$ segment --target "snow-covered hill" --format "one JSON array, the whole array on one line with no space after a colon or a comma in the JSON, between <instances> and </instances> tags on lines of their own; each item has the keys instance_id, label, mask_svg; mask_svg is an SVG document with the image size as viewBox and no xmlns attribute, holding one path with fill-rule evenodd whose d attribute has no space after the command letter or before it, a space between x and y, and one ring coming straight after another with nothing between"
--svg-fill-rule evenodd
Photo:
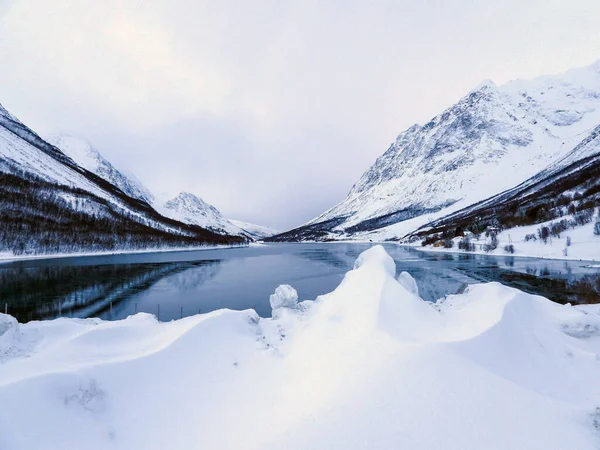
<instances>
[{"instance_id":1,"label":"snow-covered hill","mask_svg":"<svg viewBox=\"0 0 600 450\"><path fill-rule=\"evenodd\" d=\"M247 240L236 236L217 234L209 230L187 224L161 215L145 201L131 196L118 186L80 165L55 146L47 142L0 106L0 252L11 252L18 255L38 253L67 253L83 251L117 250L211 244L243 243Z\"/></svg>"},{"instance_id":2,"label":"snow-covered hill","mask_svg":"<svg viewBox=\"0 0 600 450\"><path fill-rule=\"evenodd\" d=\"M228 220L213 206L209 204L196 195L186 192L182 192L176 197L166 202L159 209L161 213L176 220L193 225L197 225L221 234L238 235L245 235L244 230L234 224Z\"/></svg>"},{"instance_id":3,"label":"snow-covered hill","mask_svg":"<svg viewBox=\"0 0 600 450\"><path fill-rule=\"evenodd\" d=\"M19 324L13 317L0 313L0 448L37 450L74 449L104 450L205 449L284 449L537 450L597 450L600 437L600 310L597 305L563 305L495 283L472 285L462 294L449 296L434 303L423 301L414 288L414 280L404 271L397 279L395 262L379 245L362 253L336 290L313 301L300 301L292 286L280 286L271 297L272 318L259 318L255 311L220 310L162 324L149 314L137 314L116 322L65 318Z\"/></svg>"},{"instance_id":4,"label":"snow-covered hill","mask_svg":"<svg viewBox=\"0 0 600 450\"><path fill-rule=\"evenodd\" d=\"M77 164L111 183L119 188L129 196L145 201L152 204L154 197L152 193L142 185L140 181L130 176L126 176L100 154L101 153L86 140L82 138L63 133L58 133L45 136L46 141L52 144L74 160Z\"/></svg>"},{"instance_id":5,"label":"snow-covered hill","mask_svg":"<svg viewBox=\"0 0 600 450\"><path fill-rule=\"evenodd\" d=\"M575 69L559 75L545 76L530 80L516 80L499 87L489 82L484 83L425 125L414 125L400 134L392 145L363 175L343 201L288 236L301 235L303 231L309 231L305 237L325 232L326 237L347 236L363 231L369 231L420 216L435 218L460 209L520 184L563 157L600 123L600 61L591 66Z\"/></svg>"},{"instance_id":6,"label":"snow-covered hill","mask_svg":"<svg viewBox=\"0 0 600 450\"><path fill-rule=\"evenodd\" d=\"M277 230L267 227L246 222L237 220L229 219L230 222L241 229L253 238L259 240L275 235L279 233Z\"/></svg>"}]
</instances>

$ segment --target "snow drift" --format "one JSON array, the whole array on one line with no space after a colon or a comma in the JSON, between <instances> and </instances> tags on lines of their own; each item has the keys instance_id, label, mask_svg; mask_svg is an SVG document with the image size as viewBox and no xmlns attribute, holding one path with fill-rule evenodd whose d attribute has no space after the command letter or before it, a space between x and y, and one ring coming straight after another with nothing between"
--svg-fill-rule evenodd
<instances>
[{"instance_id":1,"label":"snow drift","mask_svg":"<svg viewBox=\"0 0 600 450\"><path fill-rule=\"evenodd\" d=\"M139 314L117 322L67 319L19 324L9 316L0 314L0 449L29 449L297 448L518 449L597 449L600 445L600 393L596 387L600 374L600 310L593 306L582 308L561 305L494 283L471 286L464 294L447 297L434 304L420 300L414 281L404 272L397 282L394 262L380 245L364 252L336 290L313 301L298 301L292 286L279 287L271 298L275 318L262 319L253 311L222 310L161 324L150 315Z\"/></svg>"}]
</instances>

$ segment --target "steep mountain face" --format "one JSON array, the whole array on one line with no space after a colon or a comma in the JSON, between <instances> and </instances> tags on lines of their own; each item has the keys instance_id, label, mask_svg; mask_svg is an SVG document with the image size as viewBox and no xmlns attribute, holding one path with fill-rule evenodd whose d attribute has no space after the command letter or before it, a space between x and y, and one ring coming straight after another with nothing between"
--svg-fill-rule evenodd
<instances>
[{"instance_id":1,"label":"steep mountain face","mask_svg":"<svg viewBox=\"0 0 600 450\"><path fill-rule=\"evenodd\" d=\"M185 223L199 226L210 230L216 233L228 235L245 235L244 230L235 225L228 220L213 206L209 204L196 195L186 192L182 192L176 197L166 202L162 207L161 212L165 215L171 218Z\"/></svg>"},{"instance_id":2,"label":"steep mountain face","mask_svg":"<svg viewBox=\"0 0 600 450\"><path fill-rule=\"evenodd\" d=\"M77 164L116 186L129 196L146 202L152 204L154 197L150 191L142 185L140 181L130 176L126 176L116 168L107 160L89 142L82 138L62 133L58 134L52 134L45 137L46 141L52 144L59 149L77 163Z\"/></svg>"},{"instance_id":3,"label":"steep mountain face","mask_svg":"<svg viewBox=\"0 0 600 450\"><path fill-rule=\"evenodd\" d=\"M59 149L45 141L4 109L0 106L0 252L11 252L15 254L71 252L191 245L241 243L247 240L238 236L225 236L195 225L190 225L162 216L146 202L130 196L118 187L76 163Z\"/></svg>"},{"instance_id":4,"label":"steep mountain face","mask_svg":"<svg viewBox=\"0 0 600 450\"><path fill-rule=\"evenodd\" d=\"M420 216L435 218L463 208L520 184L563 157L587 134L600 123L600 61L588 67L575 69L560 75L546 76L531 80L518 80L499 87L487 81L425 125L414 125L399 135L396 140L353 187L345 200L303 226L282 235L283 239L337 238L374 230Z\"/></svg>"},{"instance_id":5,"label":"steep mountain face","mask_svg":"<svg viewBox=\"0 0 600 450\"><path fill-rule=\"evenodd\" d=\"M464 230L478 228L482 230L489 226L498 226L506 228L543 222L550 220L560 220L565 212L581 222L586 215L591 219L600 203L600 124L566 155L550 165L544 170L517 186L485 200L431 222L412 233L416 237L429 236L440 233L452 234L458 227Z\"/></svg>"},{"instance_id":6,"label":"steep mountain face","mask_svg":"<svg viewBox=\"0 0 600 450\"><path fill-rule=\"evenodd\" d=\"M242 229L246 234L251 236L253 239L260 240L270 237L279 233L280 232L271 228L267 227L237 220L230 219L229 221L236 226Z\"/></svg>"}]
</instances>

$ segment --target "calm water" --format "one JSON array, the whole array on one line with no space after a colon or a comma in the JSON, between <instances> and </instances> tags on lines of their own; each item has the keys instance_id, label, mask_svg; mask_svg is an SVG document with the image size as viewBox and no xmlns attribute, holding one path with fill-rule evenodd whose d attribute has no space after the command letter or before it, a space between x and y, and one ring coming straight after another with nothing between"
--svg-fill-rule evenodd
<instances>
[{"instance_id":1,"label":"calm water","mask_svg":"<svg viewBox=\"0 0 600 450\"><path fill-rule=\"evenodd\" d=\"M80 317L123 318L137 311L158 314L163 321L222 308L241 309L254 308L262 316L270 316L269 296L279 284L289 284L296 288L301 300L311 299L335 289L361 252L368 248L370 244L273 244L247 248L186 252L65 258L25 261L0 264L0 308L8 307L8 312L23 321L61 316ZM489 281L497 281L562 302L599 302L600 269L588 267L589 262L538 260L528 258L429 253L393 245L385 246L395 260L399 271L409 271L417 281L422 298L431 301L461 291L468 284Z\"/></svg>"}]
</instances>

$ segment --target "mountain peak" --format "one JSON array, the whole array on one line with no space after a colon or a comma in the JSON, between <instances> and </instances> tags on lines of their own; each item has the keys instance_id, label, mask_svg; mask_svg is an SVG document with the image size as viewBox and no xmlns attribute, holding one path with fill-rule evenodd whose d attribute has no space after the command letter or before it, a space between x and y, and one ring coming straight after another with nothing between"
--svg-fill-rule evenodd
<instances>
[{"instance_id":1,"label":"mountain peak","mask_svg":"<svg viewBox=\"0 0 600 450\"><path fill-rule=\"evenodd\" d=\"M206 228L221 234L243 235L243 231L224 217L217 208L208 203L198 196L192 193L184 191L180 193L174 198L164 203L161 212L165 215L172 218L189 224L196 225Z\"/></svg>"},{"instance_id":2,"label":"mountain peak","mask_svg":"<svg viewBox=\"0 0 600 450\"><path fill-rule=\"evenodd\" d=\"M154 197L151 192L140 183L137 179L133 179L125 175L104 158L98 150L86 139L63 132L50 134L45 137L46 141L52 144L72 159L76 164L110 182L119 188L128 195L132 197L149 203L153 202Z\"/></svg>"},{"instance_id":3,"label":"mountain peak","mask_svg":"<svg viewBox=\"0 0 600 450\"><path fill-rule=\"evenodd\" d=\"M586 68L574 69L559 75L549 75L527 80L515 80L499 87L489 79L481 83L458 101L421 127L413 126L398 135L396 140L361 177L343 201L309 222L305 226L326 224L327 229L341 235L377 229L392 224L420 217L425 220L450 208L454 210L482 200L523 182L566 154L580 138L600 123L600 60Z\"/></svg>"}]
</instances>

